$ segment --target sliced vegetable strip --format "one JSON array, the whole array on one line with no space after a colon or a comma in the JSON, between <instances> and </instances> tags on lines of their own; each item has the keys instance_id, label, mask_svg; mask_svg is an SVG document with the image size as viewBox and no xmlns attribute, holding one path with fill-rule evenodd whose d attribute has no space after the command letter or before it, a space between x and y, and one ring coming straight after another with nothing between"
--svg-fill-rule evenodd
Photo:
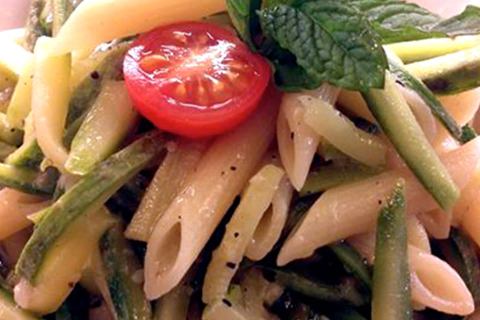
<instances>
[{"instance_id":1,"label":"sliced vegetable strip","mask_svg":"<svg viewBox=\"0 0 480 320\"><path fill-rule=\"evenodd\" d=\"M408 248L405 209L404 187L402 182L395 191L387 206L382 210L378 218L373 283L372 320L408 320L412 319L412 308L410 302L411 297L410 292L410 273L408 265L408 256L407 252Z\"/></svg>"},{"instance_id":2,"label":"sliced vegetable strip","mask_svg":"<svg viewBox=\"0 0 480 320\"><path fill-rule=\"evenodd\" d=\"M124 183L149 164L163 152L164 141L158 133L151 133L136 141L126 148L115 154L100 164L57 200L53 205L42 212L42 218L22 253L16 269L18 274L34 284L36 280L36 275L43 262L45 256L49 248L60 235L64 233L69 225L79 217L90 211L98 210L110 196L114 194Z\"/></svg>"},{"instance_id":3,"label":"sliced vegetable strip","mask_svg":"<svg viewBox=\"0 0 480 320\"><path fill-rule=\"evenodd\" d=\"M371 89L370 91L363 94L371 111L386 134L395 147L397 151L426 189L430 192L441 208L446 211L450 211L457 200L460 193L457 187L444 166L426 138L404 98L398 91L393 76L387 71L386 85L384 90Z\"/></svg>"}]
</instances>

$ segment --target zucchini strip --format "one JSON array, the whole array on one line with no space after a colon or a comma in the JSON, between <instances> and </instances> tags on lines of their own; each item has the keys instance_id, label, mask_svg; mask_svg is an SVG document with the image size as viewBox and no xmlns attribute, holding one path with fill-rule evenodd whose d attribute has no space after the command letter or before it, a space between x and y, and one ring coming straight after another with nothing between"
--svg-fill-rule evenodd
<instances>
[{"instance_id":1,"label":"zucchini strip","mask_svg":"<svg viewBox=\"0 0 480 320\"><path fill-rule=\"evenodd\" d=\"M441 208L448 212L451 210L459 197L460 191L454 182L443 164L427 140L408 105L403 97L397 89L393 76L387 71L386 78L385 89L381 90L377 89L372 89L363 95L371 111L387 136L395 147L397 151L423 185L431 194Z\"/></svg>"},{"instance_id":2,"label":"zucchini strip","mask_svg":"<svg viewBox=\"0 0 480 320\"><path fill-rule=\"evenodd\" d=\"M356 289L353 283L344 282L336 286L323 284L306 278L300 275L290 271L284 271L277 269L270 269L266 269L272 272L275 276L276 281L282 285L296 292L308 297L321 301L340 303L346 303L355 306L360 306L366 303L366 297Z\"/></svg>"},{"instance_id":3,"label":"zucchini strip","mask_svg":"<svg viewBox=\"0 0 480 320\"><path fill-rule=\"evenodd\" d=\"M143 320L150 320L152 317L152 312L150 304L143 291L142 284L143 270L133 251L129 246L123 235L123 229L118 225L106 232L101 241L100 246L107 281L111 299L113 303L115 314L115 318L119 320L128 320L132 319Z\"/></svg>"},{"instance_id":4,"label":"zucchini strip","mask_svg":"<svg viewBox=\"0 0 480 320\"><path fill-rule=\"evenodd\" d=\"M381 212L378 218L373 281L372 320L412 320L412 313L410 287L410 273L408 263L408 246L406 220L404 190L403 180L397 187L387 205Z\"/></svg>"},{"instance_id":5,"label":"zucchini strip","mask_svg":"<svg viewBox=\"0 0 480 320\"><path fill-rule=\"evenodd\" d=\"M35 285L30 284L27 279L22 278L15 289L15 299L20 306L39 314L46 314L56 311L62 304L69 295L71 291L79 280L83 271L87 266L92 253L97 246L99 240L106 230L114 224L115 220L105 208L100 210L91 212L81 217L69 226L61 236L56 239L46 251L42 265L38 272Z\"/></svg>"},{"instance_id":6,"label":"zucchini strip","mask_svg":"<svg viewBox=\"0 0 480 320\"><path fill-rule=\"evenodd\" d=\"M480 35L459 36L452 38L434 38L410 41L402 42L386 45L385 48L392 51L405 63L410 63L437 57L440 56L467 49L480 45Z\"/></svg>"},{"instance_id":7,"label":"zucchini strip","mask_svg":"<svg viewBox=\"0 0 480 320\"><path fill-rule=\"evenodd\" d=\"M364 260L356 250L352 247L346 243L343 242L328 246L343 264L347 270L357 277L367 288L371 288L372 282L372 278L371 273L366 264Z\"/></svg>"},{"instance_id":8,"label":"zucchini strip","mask_svg":"<svg viewBox=\"0 0 480 320\"><path fill-rule=\"evenodd\" d=\"M457 123L455 119L451 116L438 99L428 88L428 87L409 72L404 65L400 63L394 58L389 57L390 70L403 85L417 93L420 97L430 109L433 114L437 119L455 139L461 142L465 142L463 136L461 127Z\"/></svg>"},{"instance_id":9,"label":"zucchini strip","mask_svg":"<svg viewBox=\"0 0 480 320\"><path fill-rule=\"evenodd\" d=\"M93 167L116 151L121 143L137 122L138 118L138 113L134 110L127 91L123 82L108 81L102 87L102 91L94 104L88 113L71 144L70 153L65 166L66 170L73 174L82 176L88 173Z\"/></svg>"},{"instance_id":10,"label":"zucchini strip","mask_svg":"<svg viewBox=\"0 0 480 320\"><path fill-rule=\"evenodd\" d=\"M32 51L34 49L37 39L43 36L49 36L49 31L43 24L42 18L42 14L46 5L46 0L32 0L29 11L25 29L25 41L24 45L27 50Z\"/></svg>"},{"instance_id":11,"label":"zucchini strip","mask_svg":"<svg viewBox=\"0 0 480 320\"><path fill-rule=\"evenodd\" d=\"M19 167L24 167L35 168L39 166L43 159L43 153L36 139L34 139L29 141L25 141L24 144L12 153L5 159L5 163L11 165Z\"/></svg>"},{"instance_id":12,"label":"zucchini strip","mask_svg":"<svg viewBox=\"0 0 480 320\"><path fill-rule=\"evenodd\" d=\"M406 65L406 69L411 73L423 81L434 93L442 95L451 95L472 89L480 86L480 45L472 48L453 53L435 58Z\"/></svg>"},{"instance_id":13,"label":"zucchini strip","mask_svg":"<svg viewBox=\"0 0 480 320\"><path fill-rule=\"evenodd\" d=\"M64 194L50 207L42 211L42 217L29 241L23 251L16 268L17 274L25 278L33 284L36 284L36 276L49 249L59 236L65 233L69 225L86 213L98 210L121 186L163 153L164 141L159 133L150 133L109 158L100 164Z\"/></svg>"},{"instance_id":14,"label":"zucchini strip","mask_svg":"<svg viewBox=\"0 0 480 320\"><path fill-rule=\"evenodd\" d=\"M319 98L308 96L299 96L298 98L305 108L304 120L318 135L324 138L339 150L356 160L370 166L378 166L385 164L386 152L386 147L379 137L370 134L357 128L349 119L344 116L330 104Z\"/></svg>"},{"instance_id":15,"label":"zucchini strip","mask_svg":"<svg viewBox=\"0 0 480 320\"><path fill-rule=\"evenodd\" d=\"M50 195L54 192L59 173L53 169L47 170L44 174L31 169L20 167L16 167L11 165L0 163L0 186L15 189L25 193L36 195Z\"/></svg>"},{"instance_id":16,"label":"zucchini strip","mask_svg":"<svg viewBox=\"0 0 480 320\"><path fill-rule=\"evenodd\" d=\"M302 197L320 193L337 186L344 184L362 180L368 178L381 172L382 168L369 167L362 165L358 165L354 164L342 166L336 164L324 167L321 167L316 171L310 173L303 187L298 194Z\"/></svg>"}]
</instances>

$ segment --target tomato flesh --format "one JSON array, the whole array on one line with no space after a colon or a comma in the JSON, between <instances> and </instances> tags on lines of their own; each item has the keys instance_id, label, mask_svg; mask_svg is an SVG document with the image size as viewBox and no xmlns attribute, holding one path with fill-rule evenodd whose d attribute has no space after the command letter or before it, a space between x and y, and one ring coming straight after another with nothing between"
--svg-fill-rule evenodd
<instances>
[{"instance_id":1,"label":"tomato flesh","mask_svg":"<svg viewBox=\"0 0 480 320\"><path fill-rule=\"evenodd\" d=\"M126 56L124 63L124 74L127 87L134 104L140 113L161 129L181 135L195 138L220 134L233 128L245 120L256 107L270 80L270 67L263 57L251 52L246 45L229 30L216 25L200 22L184 22L158 28L140 36L133 44Z\"/></svg>"}]
</instances>

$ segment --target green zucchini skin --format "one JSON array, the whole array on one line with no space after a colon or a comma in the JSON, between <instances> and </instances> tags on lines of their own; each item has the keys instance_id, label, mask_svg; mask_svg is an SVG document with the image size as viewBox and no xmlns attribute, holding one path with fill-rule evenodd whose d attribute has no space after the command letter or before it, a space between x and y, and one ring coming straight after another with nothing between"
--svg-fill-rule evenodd
<instances>
[{"instance_id":1,"label":"green zucchini skin","mask_svg":"<svg viewBox=\"0 0 480 320\"><path fill-rule=\"evenodd\" d=\"M372 320L412 320L412 313L410 287L410 273L408 265L408 246L406 220L404 190L404 184L402 181L396 188L393 195L389 201L387 206L383 209L378 217L373 282Z\"/></svg>"},{"instance_id":2,"label":"green zucchini skin","mask_svg":"<svg viewBox=\"0 0 480 320\"><path fill-rule=\"evenodd\" d=\"M5 163L16 166L21 167L37 168L41 163L44 157L42 150L40 148L36 139L25 143L12 153L5 159Z\"/></svg>"},{"instance_id":3,"label":"green zucchini skin","mask_svg":"<svg viewBox=\"0 0 480 320\"><path fill-rule=\"evenodd\" d=\"M25 278L35 285L35 277L42 264L50 246L54 244L56 239L67 230L68 226L79 217L89 212L97 210L125 183L164 153L164 141L160 133L154 132L144 136L117 153L108 158L80 180L51 206L44 210L41 214L41 220L37 225L32 236L25 247L16 266L16 273Z\"/></svg>"},{"instance_id":4,"label":"green zucchini skin","mask_svg":"<svg viewBox=\"0 0 480 320\"><path fill-rule=\"evenodd\" d=\"M417 93L430 109L432 113L457 141L463 142L462 129L457 123L455 119L451 116L438 99L429 89L424 83L408 72L403 65L399 63L394 59L389 59L390 69L392 72L404 85Z\"/></svg>"},{"instance_id":5,"label":"green zucchini skin","mask_svg":"<svg viewBox=\"0 0 480 320\"><path fill-rule=\"evenodd\" d=\"M128 320L132 319L143 320L148 320L152 319L152 311L151 306L144 293L141 282L134 282L134 273L141 272L142 268L135 254L128 244L123 235L123 229L118 225L107 231L101 240L100 246L106 279L116 315L116 319L121 320Z\"/></svg>"},{"instance_id":6,"label":"green zucchini skin","mask_svg":"<svg viewBox=\"0 0 480 320\"><path fill-rule=\"evenodd\" d=\"M369 289L371 289L372 283L372 279L371 272L368 267L364 260L356 250L345 242L334 244L329 246L330 248L341 262L342 262L346 269L354 275Z\"/></svg>"},{"instance_id":7,"label":"green zucchini skin","mask_svg":"<svg viewBox=\"0 0 480 320\"><path fill-rule=\"evenodd\" d=\"M450 212L460 195L460 191L452 179L436 153L428 141L405 100L399 91L397 90L393 76L387 71L385 87L383 90L373 89L362 94L370 110L378 122L384 132L395 147L397 151L418 179L437 202L446 212Z\"/></svg>"},{"instance_id":8,"label":"green zucchini skin","mask_svg":"<svg viewBox=\"0 0 480 320\"><path fill-rule=\"evenodd\" d=\"M42 16L42 12L45 6L45 0L32 0L29 10L25 30L25 40L24 45L27 50L33 51L36 42L38 38L42 36L46 36L50 35L51 29L50 31L44 23Z\"/></svg>"},{"instance_id":9,"label":"green zucchini skin","mask_svg":"<svg viewBox=\"0 0 480 320\"><path fill-rule=\"evenodd\" d=\"M51 168L47 169L44 173L31 169L22 167L16 167L11 165L0 163L0 186L12 188L25 193L36 195L43 195L48 196L53 194L59 175L58 170Z\"/></svg>"},{"instance_id":10,"label":"green zucchini skin","mask_svg":"<svg viewBox=\"0 0 480 320\"><path fill-rule=\"evenodd\" d=\"M435 93L441 95L452 95L476 88L480 86L480 60L461 66L456 69L446 70L442 74L425 78L423 80L427 87Z\"/></svg>"},{"instance_id":11,"label":"green zucchini skin","mask_svg":"<svg viewBox=\"0 0 480 320\"><path fill-rule=\"evenodd\" d=\"M124 56L130 45L130 42L122 42L110 48L110 52L99 64L94 74L85 78L75 90L69 105L69 112L67 118L67 129L74 122L88 111L95 101L101 90L102 81L107 80L120 80L122 73L122 65Z\"/></svg>"}]
</instances>

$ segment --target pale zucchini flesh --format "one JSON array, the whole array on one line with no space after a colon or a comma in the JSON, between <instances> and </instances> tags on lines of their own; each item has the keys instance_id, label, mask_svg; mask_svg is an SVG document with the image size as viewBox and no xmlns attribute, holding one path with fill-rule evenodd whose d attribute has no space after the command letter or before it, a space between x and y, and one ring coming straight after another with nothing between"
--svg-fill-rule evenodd
<instances>
[{"instance_id":1,"label":"pale zucchini flesh","mask_svg":"<svg viewBox=\"0 0 480 320\"><path fill-rule=\"evenodd\" d=\"M88 212L97 210L127 181L163 154L164 142L160 134L155 132L146 135L119 152L108 158L80 180L56 201L53 205L42 212L42 217L29 241L25 247L17 264L16 273L25 278L34 285L36 281L36 276L50 247L67 229L69 225Z\"/></svg>"},{"instance_id":2,"label":"pale zucchini flesh","mask_svg":"<svg viewBox=\"0 0 480 320\"><path fill-rule=\"evenodd\" d=\"M426 189L443 209L448 212L451 210L459 197L460 192L450 175L429 143L405 100L396 88L396 84L392 75L388 71L386 77L385 89L381 90L377 89L371 89L363 95L370 109L384 132L388 137L400 155Z\"/></svg>"},{"instance_id":3,"label":"pale zucchini flesh","mask_svg":"<svg viewBox=\"0 0 480 320\"><path fill-rule=\"evenodd\" d=\"M103 84L102 91L94 104L88 113L71 144L69 157L64 167L71 173L78 175L85 175L97 164L116 151L121 143L137 122L138 116L130 100L123 82L108 81Z\"/></svg>"},{"instance_id":4,"label":"pale zucchini flesh","mask_svg":"<svg viewBox=\"0 0 480 320\"><path fill-rule=\"evenodd\" d=\"M12 294L5 289L0 288L0 319L11 320L42 320L29 312L20 308L13 299Z\"/></svg>"},{"instance_id":5,"label":"pale zucchini flesh","mask_svg":"<svg viewBox=\"0 0 480 320\"><path fill-rule=\"evenodd\" d=\"M115 318L119 320L128 320L132 319L143 320L148 320L152 319L152 312L150 303L146 298L142 286L141 278L143 270L133 251L129 246L123 235L123 229L119 225L110 229L102 238L100 245L106 278L115 313ZM137 279L140 275L140 280Z\"/></svg>"}]
</instances>

